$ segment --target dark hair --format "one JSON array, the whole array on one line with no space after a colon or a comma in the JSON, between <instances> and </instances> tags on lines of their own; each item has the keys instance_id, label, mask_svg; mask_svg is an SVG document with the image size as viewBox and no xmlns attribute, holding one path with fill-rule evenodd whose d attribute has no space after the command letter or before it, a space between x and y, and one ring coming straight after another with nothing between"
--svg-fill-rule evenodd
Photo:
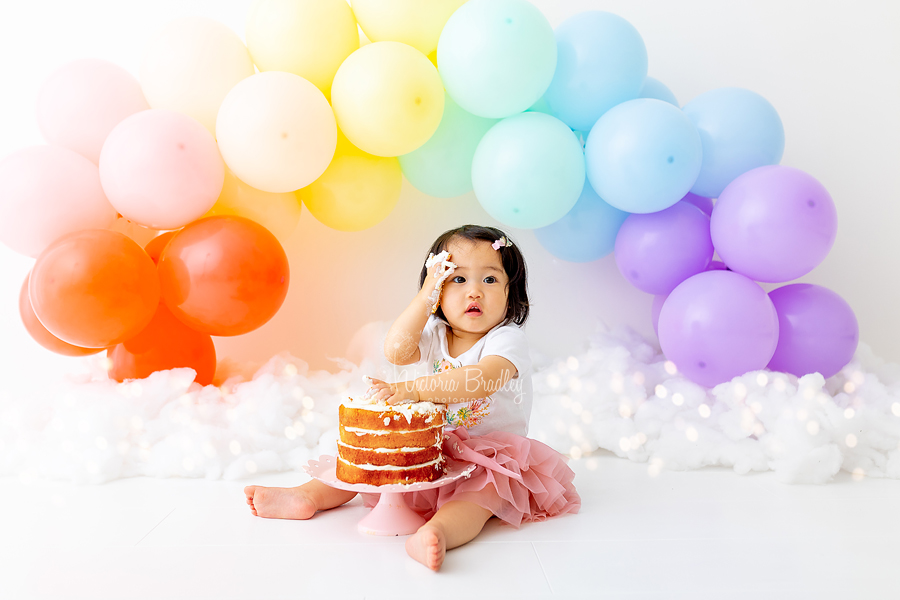
<instances>
[{"instance_id":1,"label":"dark hair","mask_svg":"<svg viewBox=\"0 0 900 600\"><path fill-rule=\"evenodd\" d=\"M526 282L527 278L526 266L524 258L518 247L510 242L510 245L500 247L499 251L503 268L509 280L507 289L508 295L506 316L501 325L506 325L512 322L521 326L528 319L529 307ZM436 255L447 249L448 244L454 239L464 239L472 241L485 241L491 244L502 238L510 239L505 233L497 228L473 225L465 225L458 228L446 231L437 238L426 255L426 260L430 254ZM428 269L423 266L419 279L419 289L421 289L428 274ZM440 306L435 314L442 319L446 319Z\"/></svg>"}]
</instances>

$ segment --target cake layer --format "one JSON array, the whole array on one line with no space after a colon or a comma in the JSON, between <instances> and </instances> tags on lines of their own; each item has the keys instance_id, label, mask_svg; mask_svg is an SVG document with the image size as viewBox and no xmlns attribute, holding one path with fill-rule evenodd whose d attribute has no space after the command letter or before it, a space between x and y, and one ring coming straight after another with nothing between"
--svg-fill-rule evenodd
<instances>
[{"instance_id":1,"label":"cake layer","mask_svg":"<svg viewBox=\"0 0 900 600\"><path fill-rule=\"evenodd\" d=\"M363 429L398 431L426 429L435 426L444 424L445 406L428 403L417 403L429 406L405 405L396 406L378 405L365 405L359 407L340 405L339 410L339 422L345 426Z\"/></svg>"},{"instance_id":2,"label":"cake layer","mask_svg":"<svg viewBox=\"0 0 900 600\"><path fill-rule=\"evenodd\" d=\"M378 486L392 484L404 484L433 481L443 476L443 461L439 459L432 464L418 467L404 468L390 467L374 468L370 465L351 465L339 457L336 462L336 475L339 480L349 483L361 483Z\"/></svg>"},{"instance_id":3,"label":"cake layer","mask_svg":"<svg viewBox=\"0 0 900 600\"><path fill-rule=\"evenodd\" d=\"M419 466L437 459L441 456L441 447L437 445L425 448L376 449L368 448L361 448L339 443L338 448L339 456L349 463L358 464L368 464L378 466L393 466L406 467Z\"/></svg>"},{"instance_id":4,"label":"cake layer","mask_svg":"<svg viewBox=\"0 0 900 600\"><path fill-rule=\"evenodd\" d=\"M383 448L392 449L418 447L425 448L439 444L442 440L443 425L439 425L412 431L390 431L355 428L341 424L339 429L340 441L347 445L359 448Z\"/></svg>"}]
</instances>

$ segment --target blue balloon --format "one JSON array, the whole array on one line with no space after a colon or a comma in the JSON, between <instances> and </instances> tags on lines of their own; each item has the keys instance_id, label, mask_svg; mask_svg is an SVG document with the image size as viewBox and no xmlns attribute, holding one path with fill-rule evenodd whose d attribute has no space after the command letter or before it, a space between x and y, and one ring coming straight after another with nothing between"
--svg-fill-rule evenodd
<instances>
[{"instance_id":1,"label":"blue balloon","mask_svg":"<svg viewBox=\"0 0 900 600\"><path fill-rule=\"evenodd\" d=\"M583 150L575 135L564 123L552 116L538 112L525 112L502 120L491 128L484 136L476 149L472 164L472 181L476 196L483 207L493 218L510 227L530 229L546 226L560 219L575 205L584 187L585 171Z\"/></svg>"},{"instance_id":2,"label":"blue balloon","mask_svg":"<svg viewBox=\"0 0 900 600\"><path fill-rule=\"evenodd\" d=\"M639 98L653 98L665 101L677 107L680 107L676 97L667 86L660 81L648 75L645 79L639 94Z\"/></svg>"},{"instance_id":3,"label":"blue balloon","mask_svg":"<svg viewBox=\"0 0 900 600\"><path fill-rule=\"evenodd\" d=\"M544 248L557 258L571 262L589 262L606 256L614 250L617 233L629 214L612 207L598 196L589 183L585 182L584 188L581 195L573 208L559 220L545 227L535 229L535 235Z\"/></svg>"},{"instance_id":4,"label":"blue balloon","mask_svg":"<svg viewBox=\"0 0 900 600\"><path fill-rule=\"evenodd\" d=\"M684 112L698 129L703 147L703 160L701 170L691 192L705 197L718 197L728 184L740 175L757 167L778 164L782 158L785 142L784 129L777 111L765 98L754 92L740 88L718 88L700 95L684 106Z\"/></svg>"},{"instance_id":5,"label":"blue balloon","mask_svg":"<svg viewBox=\"0 0 900 600\"><path fill-rule=\"evenodd\" d=\"M658 99L635 99L618 105L603 115L591 130L585 146L585 155L588 179L597 193L610 205L629 213L649 213L664 210L685 196L694 184L701 167L702 145L696 127L677 107Z\"/></svg>"},{"instance_id":6,"label":"blue balloon","mask_svg":"<svg viewBox=\"0 0 900 600\"><path fill-rule=\"evenodd\" d=\"M647 73L648 61L646 48L638 31L626 20L611 13L600 11L590 11L575 15L562 23L555 31L557 50L556 72L544 96L554 115L576 130L589 130L604 113L619 103L637 98Z\"/></svg>"}]
</instances>

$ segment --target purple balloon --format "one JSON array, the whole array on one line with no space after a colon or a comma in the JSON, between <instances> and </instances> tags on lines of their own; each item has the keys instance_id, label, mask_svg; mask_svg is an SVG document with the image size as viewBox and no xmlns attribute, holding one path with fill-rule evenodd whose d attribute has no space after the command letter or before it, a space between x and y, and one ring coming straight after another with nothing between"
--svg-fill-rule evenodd
<instances>
[{"instance_id":1,"label":"purple balloon","mask_svg":"<svg viewBox=\"0 0 900 600\"><path fill-rule=\"evenodd\" d=\"M730 270L724 262L716 260L712 260L707 268L708 271L713 270Z\"/></svg>"},{"instance_id":2,"label":"purple balloon","mask_svg":"<svg viewBox=\"0 0 900 600\"><path fill-rule=\"evenodd\" d=\"M688 277L704 271L712 258L714 250L709 231L709 219L700 209L689 203L680 201L674 205L659 212L643 214L633 214L627 217L618 232L615 245L615 257L618 268L625 278L641 291L657 295L667 294Z\"/></svg>"},{"instance_id":3,"label":"purple balloon","mask_svg":"<svg viewBox=\"0 0 900 600\"><path fill-rule=\"evenodd\" d=\"M800 170L779 165L755 168L739 176L726 187L717 200L711 219L711 236L717 252L730 269L756 281L769 282L783 282L795 279L811 271L825 258L834 243L837 227L837 213L831 197L817 180Z\"/></svg>"},{"instance_id":4,"label":"purple balloon","mask_svg":"<svg viewBox=\"0 0 900 600\"><path fill-rule=\"evenodd\" d=\"M712 387L750 371L764 369L774 354L778 340L778 315L768 295L758 284L739 274L729 271L714 270L701 273L689 278L672 291L662 307L659 319L659 338L662 351L686 377L701 385Z\"/></svg>"},{"instance_id":5,"label":"purple balloon","mask_svg":"<svg viewBox=\"0 0 900 600\"><path fill-rule=\"evenodd\" d=\"M791 284L774 290L769 293L778 315L779 325L779 337L776 350L768 365L769 369L793 374L799 377L816 371L827 378L839 372L852 358L857 348L859 336L858 325L854 312L847 302L836 293L824 287L811 284Z\"/></svg>"},{"instance_id":6,"label":"purple balloon","mask_svg":"<svg viewBox=\"0 0 900 600\"><path fill-rule=\"evenodd\" d=\"M713 199L701 196L688 192L681 200L692 204L696 206L708 216L711 216L714 206Z\"/></svg>"},{"instance_id":7,"label":"purple balloon","mask_svg":"<svg viewBox=\"0 0 900 600\"><path fill-rule=\"evenodd\" d=\"M664 303L668 296L669 295L656 295L652 301L651 310L651 318L655 333L659 336L659 330L658 328L660 312Z\"/></svg>"}]
</instances>

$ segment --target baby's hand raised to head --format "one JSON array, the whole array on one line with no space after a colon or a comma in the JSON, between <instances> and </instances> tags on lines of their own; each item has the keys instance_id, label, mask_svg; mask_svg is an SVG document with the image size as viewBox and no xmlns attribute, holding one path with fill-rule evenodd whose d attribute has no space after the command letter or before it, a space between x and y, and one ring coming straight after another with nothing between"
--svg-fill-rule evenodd
<instances>
[{"instance_id":1,"label":"baby's hand raised to head","mask_svg":"<svg viewBox=\"0 0 900 600\"><path fill-rule=\"evenodd\" d=\"M448 251L443 251L437 255L431 254L425 264L428 271L429 275L423 283L422 291L427 294L426 301L432 314L436 311L439 305L443 285L446 280L453 272L458 265L450 261L450 255Z\"/></svg>"}]
</instances>

